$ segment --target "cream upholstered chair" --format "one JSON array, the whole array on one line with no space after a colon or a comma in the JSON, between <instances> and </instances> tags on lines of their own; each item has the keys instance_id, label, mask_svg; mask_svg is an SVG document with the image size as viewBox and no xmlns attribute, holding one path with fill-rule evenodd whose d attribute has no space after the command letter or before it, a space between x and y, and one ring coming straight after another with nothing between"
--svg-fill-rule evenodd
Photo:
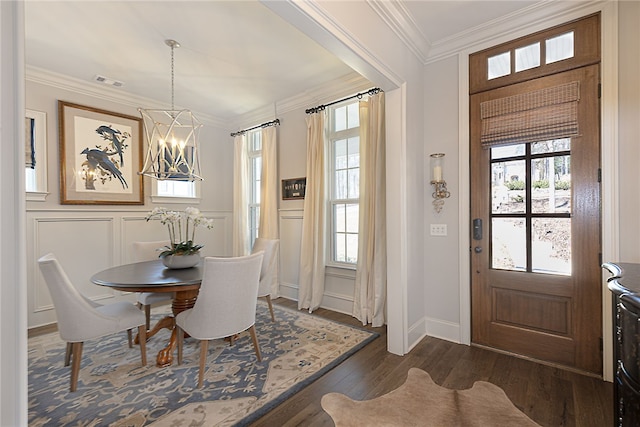
<instances>
[{"instance_id":1,"label":"cream upholstered chair","mask_svg":"<svg viewBox=\"0 0 640 427\"><path fill-rule=\"evenodd\" d=\"M92 302L82 295L71 282L54 255L50 253L38 259L40 269L50 292L56 313L58 329L61 339L67 342L67 354L65 358L65 366L69 366L69 359L73 358L71 371L70 388L71 393L76 390L82 355L82 348L85 341L98 338L125 330L129 332L134 328L138 327L142 366L146 365L146 334L144 314L132 304L127 302L117 302L104 305L100 305ZM128 346L132 347L130 338Z\"/></svg>"},{"instance_id":2,"label":"cream upholstered chair","mask_svg":"<svg viewBox=\"0 0 640 427\"><path fill-rule=\"evenodd\" d=\"M135 262L141 262L154 260L159 258L160 249L171 244L169 240L164 240L162 241L133 242L133 254ZM148 331L150 328L150 311L153 304L170 301L174 298L174 293L165 292L142 292L137 294L137 304L140 309L144 309L146 321L146 327Z\"/></svg>"},{"instance_id":3,"label":"cream upholstered chair","mask_svg":"<svg viewBox=\"0 0 640 427\"><path fill-rule=\"evenodd\" d=\"M262 360L255 329L257 293L263 254L259 252L248 256L223 258L205 257L203 275L198 297L193 308L184 311L178 314L175 319L177 329L178 359L178 365L182 362L183 341L185 332L192 337L201 341L199 378L198 387L202 387L209 340L228 337L232 346L234 335L249 329L258 361Z\"/></svg>"},{"instance_id":4,"label":"cream upholstered chair","mask_svg":"<svg viewBox=\"0 0 640 427\"><path fill-rule=\"evenodd\" d=\"M258 297L264 297L268 304L272 321L275 321L274 312L270 294L271 294L271 286L276 268L277 256L276 256L279 244L279 239L256 238L252 250L252 254L263 250L264 254L261 270L260 282L258 292Z\"/></svg>"}]
</instances>

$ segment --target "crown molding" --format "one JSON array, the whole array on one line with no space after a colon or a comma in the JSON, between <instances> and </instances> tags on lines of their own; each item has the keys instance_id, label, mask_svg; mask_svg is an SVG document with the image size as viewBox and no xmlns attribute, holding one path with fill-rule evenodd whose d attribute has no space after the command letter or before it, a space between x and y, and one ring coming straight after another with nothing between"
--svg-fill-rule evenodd
<instances>
[{"instance_id":1,"label":"crown molding","mask_svg":"<svg viewBox=\"0 0 640 427\"><path fill-rule=\"evenodd\" d=\"M546 27L564 22L570 14L573 18L579 12L586 14L601 10L603 4L613 0L566 1L550 0L543 0L520 10L463 31L435 42L430 42L422 32L402 0L393 0L382 2L367 0L368 4L419 60L426 65L471 49L475 46L485 46L496 43L497 39L508 40Z\"/></svg>"},{"instance_id":2,"label":"crown molding","mask_svg":"<svg viewBox=\"0 0 640 427\"><path fill-rule=\"evenodd\" d=\"M33 66L26 66L25 80L63 90L89 96L111 102L114 102L135 108L146 108L171 109L171 105L156 100L135 95L119 89L88 82L72 77ZM202 112L192 111L204 125L205 124L219 128L226 129L229 122Z\"/></svg>"},{"instance_id":3,"label":"crown molding","mask_svg":"<svg viewBox=\"0 0 640 427\"><path fill-rule=\"evenodd\" d=\"M243 115L237 120L233 121L233 125L236 130L254 126L257 124L275 119L280 114L298 110L303 110L347 96L361 91L370 89L374 84L356 72L352 72L327 84L315 87L307 90L302 93L267 106L265 106Z\"/></svg>"},{"instance_id":4,"label":"crown molding","mask_svg":"<svg viewBox=\"0 0 640 427\"><path fill-rule=\"evenodd\" d=\"M367 0L368 4L419 60L424 64L428 59L428 55L432 45L420 29L413 17L402 1L394 0L383 2Z\"/></svg>"},{"instance_id":5,"label":"crown molding","mask_svg":"<svg viewBox=\"0 0 640 427\"><path fill-rule=\"evenodd\" d=\"M472 52L537 31L601 10L604 4L611 0L569 1L544 0L517 11L456 34L433 43L425 65L458 54L463 51Z\"/></svg>"},{"instance_id":6,"label":"crown molding","mask_svg":"<svg viewBox=\"0 0 640 427\"><path fill-rule=\"evenodd\" d=\"M292 111L298 109L302 110L313 106L332 101L340 97L371 88L373 84L355 71L326 84L316 87L294 96L263 107L245 114L234 120L223 120L200 112L192 111L202 123L231 132L244 126L250 126L277 118L277 114ZM147 108L168 109L171 105L155 100L130 94L122 90L87 82L83 80L31 66L27 66L25 79L28 81L124 105L137 109L143 106Z\"/></svg>"}]
</instances>

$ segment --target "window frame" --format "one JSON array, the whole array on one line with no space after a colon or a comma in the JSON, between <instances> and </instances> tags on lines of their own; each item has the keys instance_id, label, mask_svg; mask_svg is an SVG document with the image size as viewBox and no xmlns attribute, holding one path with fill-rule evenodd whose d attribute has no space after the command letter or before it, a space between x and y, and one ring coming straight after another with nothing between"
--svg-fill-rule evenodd
<instances>
[{"instance_id":1,"label":"window frame","mask_svg":"<svg viewBox=\"0 0 640 427\"><path fill-rule=\"evenodd\" d=\"M360 198L346 198L342 199L334 198L335 190L335 150L334 142L338 140L348 140L349 138L360 137L360 124L356 127L346 129L338 131L332 131L335 127L334 123L335 117L334 111L339 108L354 104L358 105L361 99L349 99L327 107L327 117L325 133L326 153L329 160L326 165L327 181L328 186L327 209L327 225L328 243L326 251L326 266L331 267L351 270L355 270L357 266L357 258L355 263L337 261L336 257L336 219L334 216L334 206L341 204L355 204L359 206ZM355 234L344 231L344 234ZM360 169L360 161L357 168ZM359 173L358 175L358 187L359 185Z\"/></svg>"},{"instance_id":2,"label":"window frame","mask_svg":"<svg viewBox=\"0 0 640 427\"><path fill-rule=\"evenodd\" d=\"M600 32L600 12L561 25L519 38L515 40L474 53L469 56L469 74L469 95L511 85L518 82L532 80L537 78L555 74L593 64L599 63L601 55ZM508 51L513 52L517 48L548 40L569 32L574 32L574 57L547 64L543 61L540 66L515 73L512 67L511 73L507 75L488 80L488 58ZM545 47L541 45L541 52L545 52ZM514 63L512 53L511 67Z\"/></svg>"},{"instance_id":3,"label":"window frame","mask_svg":"<svg viewBox=\"0 0 640 427\"><path fill-rule=\"evenodd\" d=\"M249 161L249 196L248 213L249 239L250 247L253 247L255 240L259 235L260 203L260 198L255 196L260 194L261 177L256 174L255 162L259 160L260 164L259 170L261 176L262 167L262 128L253 130L247 131L246 135L247 141L247 153ZM259 149L255 147L259 144Z\"/></svg>"},{"instance_id":4,"label":"window frame","mask_svg":"<svg viewBox=\"0 0 640 427\"><path fill-rule=\"evenodd\" d=\"M152 185L152 190L151 201L155 203L196 204L200 203L201 197L200 198L201 190L201 185L200 181L190 181L185 182L192 186L192 196L181 196L173 192L173 194L160 194L159 187L161 180L154 179ZM183 182L181 181L172 181L174 182ZM165 181L170 181L172 180L162 180Z\"/></svg>"},{"instance_id":5,"label":"window frame","mask_svg":"<svg viewBox=\"0 0 640 427\"><path fill-rule=\"evenodd\" d=\"M35 180L35 189L26 189L27 174L25 166L25 189L27 201L45 201L47 194L48 196L47 185L47 113L29 109L25 109L25 117L34 120L35 136L35 142L34 146L35 152L35 160L36 162L34 170Z\"/></svg>"}]
</instances>

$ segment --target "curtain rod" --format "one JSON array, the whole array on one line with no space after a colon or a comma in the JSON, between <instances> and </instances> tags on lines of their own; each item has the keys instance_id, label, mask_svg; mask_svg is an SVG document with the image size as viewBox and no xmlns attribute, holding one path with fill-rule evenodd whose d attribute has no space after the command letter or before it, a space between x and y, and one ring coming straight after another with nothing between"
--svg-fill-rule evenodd
<instances>
[{"instance_id":1,"label":"curtain rod","mask_svg":"<svg viewBox=\"0 0 640 427\"><path fill-rule=\"evenodd\" d=\"M336 101L305 110L306 114L316 113L323 110L327 107L336 104L350 99L355 98L361 99L365 94L371 96L383 91L379 88L372 88L365 92L362 92Z\"/></svg>"},{"instance_id":2,"label":"curtain rod","mask_svg":"<svg viewBox=\"0 0 640 427\"><path fill-rule=\"evenodd\" d=\"M275 126L280 124L280 120L279 119L275 119L275 120L268 122L263 123L263 124L235 132L234 132L229 135L233 137L241 135L249 131L254 130L260 128L265 128L271 126Z\"/></svg>"}]
</instances>

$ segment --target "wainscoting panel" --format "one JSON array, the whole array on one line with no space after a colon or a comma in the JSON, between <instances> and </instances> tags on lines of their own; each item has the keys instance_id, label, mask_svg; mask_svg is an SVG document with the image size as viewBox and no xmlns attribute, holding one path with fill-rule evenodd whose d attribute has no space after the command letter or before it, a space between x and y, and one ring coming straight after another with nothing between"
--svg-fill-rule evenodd
<instances>
[{"instance_id":1,"label":"wainscoting panel","mask_svg":"<svg viewBox=\"0 0 640 427\"><path fill-rule=\"evenodd\" d=\"M122 217L120 255L121 253L121 264L133 262L132 246L133 242L140 241L153 241L168 240L169 236L167 226L161 224L159 220L146 221L145 214L138 216L129 215ZM208 229L201 227L197 228L195 236L196 243L204 245L201 251L202 256L230 256L232 252L231 237L231 231L232 217L230 212L203 212L203 216L214 219L214 224L212 229Z\"/></svg>"},{"instance_id":2,"label":"wainscoting panel","mask_svg":"<svg viewBox=\"0 0 640 427\"><path fill-rule=\"evenodd\" d=\"M300 249L302 226L302 209L280 210L279 229L280 227L280 295L289 299L298 300L298 288L300 253Z\"/></svg>"},{"instance_id":3,"label":"wainscoting panel","mask_svg":"<svg viewBox=\"0 0 640 427\"><path fill-rule=\"evenodd\" d=\"M289 299L298 300L300 251L303 213L302 209L280 210L280 281L280 295ZM325 292L320 306L346 314L352 314L355 271L336 268L327 267L325 275Z\"/></svg>"},{"instance_id":4,"label":"wainscoting panel","mask_svg":"<svg viewBox=\"0 0 640 427\"><path fill-rule=\"evenodd\" d=\"M114 218L102 216L58 216L39 216L27 221L32 227L31 234L33 245L27 245L32 249L28 254L27 264L28 268L27 276L29 285L28 296L30 310L28 318L29 327L42 325L55 321L55 314L48 289L41 275L37 262L39 257L50 252L56 256L69 278L80 291L89 298L95 301L114 298L114 291L90 283L90 277L96 272L111 266L115 257L114 248Z\"/></svg>"},{"instance_id":5,"label":"wainscoting panel","mask_svg":"<svg viewBox=\"0 0 640 427\"><path fill-rule=\"evenodd\" d=\"M91 211L80 209L27 211L27 232L28 328L54 323L56 318L49 292L39 270L37 261L40 256L50 252L56 255L70 279L81 292L91 299L100 302L110 302L118 300L135 301L135 296L130 293L114 291L108 288L95 285L90 282L91 276L97 272L112 266L132 262L132 242L169 239L166 227L158 221L145 221L146 211L118 211L100 208ZM203 212L204 216L215 219L213 229L199 228L196 232L196 242L205 245L201 253L205 256L228 256L232 254L231 241L232 214L227 211Z\"/></svg>"}]
</instances>

